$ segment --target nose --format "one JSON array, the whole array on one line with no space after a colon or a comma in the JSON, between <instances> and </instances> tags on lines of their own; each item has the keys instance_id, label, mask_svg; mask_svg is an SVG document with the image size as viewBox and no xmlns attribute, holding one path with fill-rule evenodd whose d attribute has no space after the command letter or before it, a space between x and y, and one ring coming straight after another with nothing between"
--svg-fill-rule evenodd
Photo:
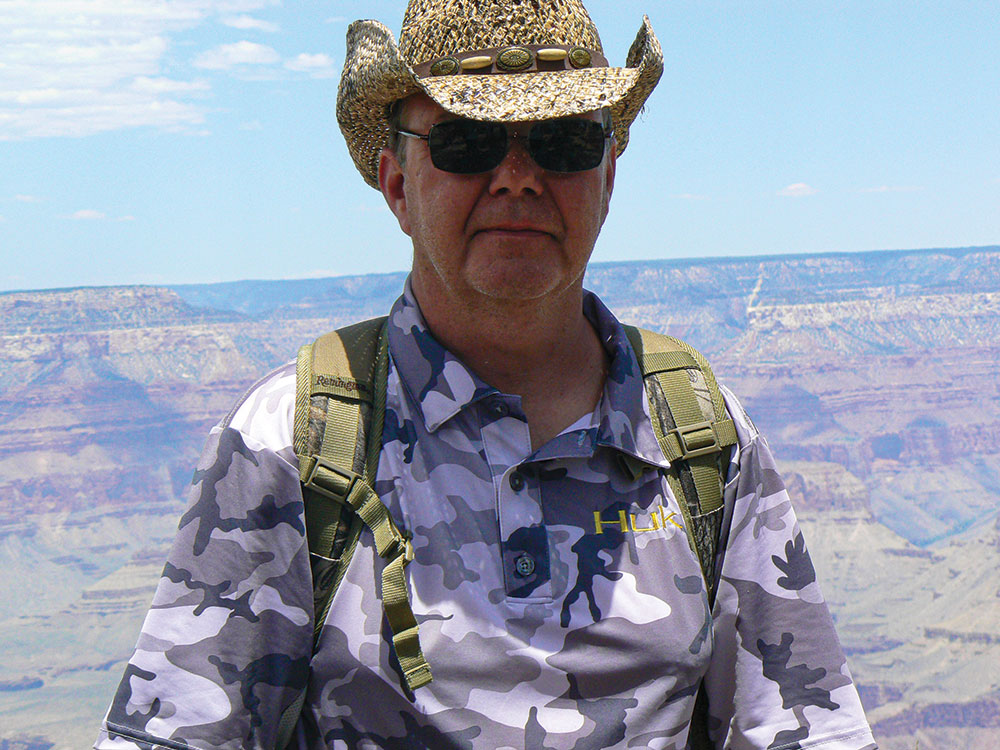
<instances>
[{"instance_id":1,"label":"nose","mask_svg":"<svg viewBox=\"0 0 1000 750\"><path fill-rule=\"evenodd\" d=\"M495 194L506 193L516 195L525 193L538 195L543 191L542 168L538 166L525 147L526 133L519 133L512 129L508 131L509 149L502 162L491 172L490 193Z\"/></svg>"}]
</instances>

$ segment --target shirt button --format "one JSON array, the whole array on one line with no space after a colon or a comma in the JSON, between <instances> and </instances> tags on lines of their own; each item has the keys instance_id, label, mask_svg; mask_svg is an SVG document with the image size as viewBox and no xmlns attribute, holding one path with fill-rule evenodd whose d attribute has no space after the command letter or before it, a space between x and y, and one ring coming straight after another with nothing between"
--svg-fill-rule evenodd
<instances>
[{"instance_id":1,"label":"shirt button","mask_svg":"<svg viewBox=\"0 0 1000 750\"><path fill-rule=\"evenodd\" d=\"M517 574L522 577L528 577L535 571L535 562L531 555L524 553L519 556L515 562L515 569Z\"/></svg>"},{"instance_id":2,"label":"shirt button","mask_svg":"<svg viewBox=\"0 0 1000 750\"><path fill-rule=\"evenodd\" d=\"M507 416L509 412L509 409L506 404L501 401L494 401L489 407L488 411L494 418L499 419Z\"/></svg>"},{"instance_id":3,"label":"shirt button","mask_svg":"<svg viewBox=\"0 0 1000 750\"><path fill-rule=\"evenodd\" d=\"M509 485L515 493L519 492L525 487L525 480L522 474L515 472L509 478Z\"/></svg>"}]
</instances>

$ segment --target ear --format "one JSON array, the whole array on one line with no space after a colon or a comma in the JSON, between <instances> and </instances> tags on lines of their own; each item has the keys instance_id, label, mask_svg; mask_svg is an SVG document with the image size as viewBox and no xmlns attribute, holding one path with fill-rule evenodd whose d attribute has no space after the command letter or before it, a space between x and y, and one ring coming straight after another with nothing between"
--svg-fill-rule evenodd
<instances>
[{"instance_id":1,"label":"ear","mask_svg":"<svg viewBox=\"0 0 1000 750\"><path fill-rule=\"evenodd\" d=\"M616 171L617 148L613 139L609 145L606 157L605 170L605 186L604 205L603 209L604 213L602 220L607 217L609 210L611 197L614 186Z\"/></svg>"},{"instance_id":2,"label":"ear","mask_svg":"<svg viewBox=\"0 0 1000 750\"><path fill-rule=\"evenodd\" d=\"M404 170L395 152L387 148L383 148L379 158L378 178L380 189L388 206L396 217L401 229L405 234L410 235L410 225L404 188L405 176Z\"/></svg>"}]
</instances>

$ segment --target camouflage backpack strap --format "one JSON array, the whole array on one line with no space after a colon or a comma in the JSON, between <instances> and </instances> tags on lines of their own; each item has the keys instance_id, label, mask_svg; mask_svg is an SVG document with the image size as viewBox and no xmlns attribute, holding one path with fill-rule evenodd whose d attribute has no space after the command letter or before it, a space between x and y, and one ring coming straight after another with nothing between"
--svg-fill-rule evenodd
<instances>
[{"instance_id":1,"label":"camouflage backpack strap","mask_svg":"<svg viewBox=\"0 0 1000 750\"><path fill-rule=\"evenodd\" d=\"M414 554L409 539L399 530L373 488L377 473L384 421L388 357L385 316L333 331L302 347L298 353L293 441L299 464L305 509L306 531L314 578L314 643L316 647L335 593L345 573L364 527L373 533L377 554L385 560L381 586L383 607L392 633L393 648L408 688L412 691L431 682L432 674L419 645L417 623L411 608L404 571ZM282 717L277 747L284 748L290 739L305 697L304 692Z\"/></svg>"},{"instance_id":2,"label":"camouflage backpack strap","mask_svg":"<svg viewBox=\"0 0 1000 750\"><path fill-rule=\"evenodd\" d=\"M716 586L715 562L724 511L723 492L730 450L737 441L735 426L729 416L712 370L702 355L684 342L672 337L625 325L626 332L640 364L649 400L652 425L659 444L671 466L667 476L668 482L681 508L689 543L699 560L706 585L710 608L714 605ZM709 710L707 693L703 683L698 690L689 729L687 750L715 750L708 732Z\"/></svg>"},{"instance_id":3,"label":"camouflage backpack strap","mask_svg":"<svg viewBox=\"0 0 1000 750\"><path fill-rule=\"evenodd\" d=\"M715 585L715 561L723 511L723 491L730 450L737 441L735 425L729 416L713 373L704 357L684 342L672 337L626 326L626 332L635 351L645 380L654 432L665 456L671 463L668 481L681 507L690 545L700 561L710 602L714 603Z\"/></svg>"}]
</instances>

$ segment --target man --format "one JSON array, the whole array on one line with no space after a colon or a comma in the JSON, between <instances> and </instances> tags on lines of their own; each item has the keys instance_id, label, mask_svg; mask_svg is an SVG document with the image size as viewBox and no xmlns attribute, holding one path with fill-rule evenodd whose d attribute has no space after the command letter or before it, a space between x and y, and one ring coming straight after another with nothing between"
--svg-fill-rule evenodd
<instances>
[{"instance_id":1,"label":"man","mask_svg":"<svg viewBox=\"0 0 1000 750\"><path fill-rule=\"evenodd\" d=\"M794 518L766 446L731 394L724 392L740 443L725 470L727 518L714 608L666 476L670 465L656 439L636 354L621 325L581 281L608 207L629 127L662 72L662 53L646 19L624 68L608 68L590 18L577 0L411 0L398 45L375 21L352 24L337 116L361 175L380 190L414 247L412 273L389 317L386 409L375 491L414 550L404 582L433 679L410 683L383 611L380 561L371 533L361 533L313 650L313 584L293 430L296 374L290 365L261 380L211 435L178 536L137 646L97 742L98 748L271 748L288 736L296 748L686 748L700 687L708 700L707 730L716 748L867 750L875 748Z\"/></svg>"}]
</instances>

